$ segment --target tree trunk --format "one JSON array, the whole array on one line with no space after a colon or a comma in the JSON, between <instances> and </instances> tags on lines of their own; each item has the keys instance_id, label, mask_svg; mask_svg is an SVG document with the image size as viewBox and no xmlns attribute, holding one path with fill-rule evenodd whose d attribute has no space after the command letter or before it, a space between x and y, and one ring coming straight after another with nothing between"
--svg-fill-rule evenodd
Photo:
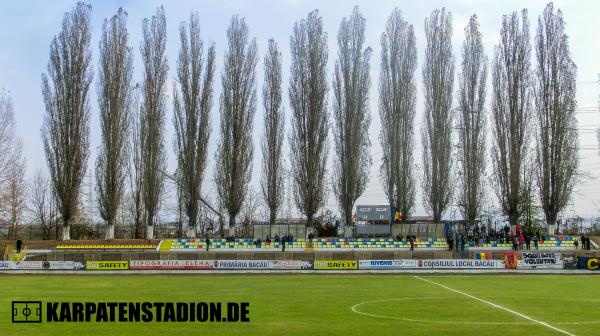
<instances>
[{"instance_id":1,"label":"tree trunk","mask_svg":"<svg viewBox=\"0 0 600 336\"><path fill-rule=\"evenodd\" d=\"M353 225L352 216L352 207L351 205L346 209L345 210L345 220L346 224L344 229L344 233L347 238L350 234L351 234Z\"/></svg>"},{"instance_id":2,"label":"tree trunk","mask_svg":"<svg viewBox=\"0 0 600 336\"><path fill-rule=\"evenodd\" d=\"M114 236L115 220L114 218L108 220L107 226L105 234L105 239L108 240L116 238Z\"/></svg>"},{"instance_id":3,"label":"tree trunk","mask_svg":"<svg viewBox=\"0 0 600 336\"><path fill-rule=\"evenodd\" d=\"M70 220L63 220L62 235L62 239L63 241L67 241L70 240L70 221L72 220L68 219Z\"/></svg>"},{"instance_id":4,"label":"tree trunk","mask_svg":"<svg viewBox=\"0 0 600 336\"><path fill-rule=\"evenodd\" d=\"M154 239L154 225L147 225L146 230L146 239Z\"/></svg>"},{"instance_id":5,"label":"tree trunk","mask_svg":"<svg viewBox=\"0 0 600 336\"><path fill-rule=\"evenodd\" d=\"M236 225L236 216L230 213L229 216L229 230L234 229Z\"/></svg>"},{"instance_id":6,"label":"tree trunk","mask_svg":"<svg viewBox=\"0 0 600 336\"><path fill-rule=\"evenodd\" d=\"M314 228L313 218L313 214L312 213L308 213L310 214L307 214L307 227L312 228Z\"/></svg>"},{"instance_id":7,"label":"tree trunk","mask_svg":"<svg viewBox=\"0 0 600 336\"><path fill-rule=\"evenodd\" d=\"M276 224L276 209L272 208L270 210L270 217L269 222L270 226L272 226Z\"/></svg>"},{"instance_id":8,"label":"tree trunk","mask_svg":"<svg viewBox=\"0 0 600 336\"><path fill-rule=\"evenodd\" d=\"M509 218L509 222L511 229L511 231L516 233L516 226L518 223L518 215L514 214L510 214L508 220Z\"/></svg>"},{"instance_id":9,"label":"tree trunk","mask_svg":"<svg viewBox=\"0 0 600 336\"><path fill-rule=\"evenodd\" d=\"M194 239L197 237L196 226L189 226L187 232L187 238Z\"/></svg>"},{"instance_id":10,"label":"tree trunk","mask_svg":"<svg viewBox=\"0 0 600 336\"><path fill-rule=\"evenodd\" d=\"M546 214L547 221L547 227L548 235L550 235L551 236L555 234L556 226L556 216L552 214Z\"/></svg>"}]
</instances>

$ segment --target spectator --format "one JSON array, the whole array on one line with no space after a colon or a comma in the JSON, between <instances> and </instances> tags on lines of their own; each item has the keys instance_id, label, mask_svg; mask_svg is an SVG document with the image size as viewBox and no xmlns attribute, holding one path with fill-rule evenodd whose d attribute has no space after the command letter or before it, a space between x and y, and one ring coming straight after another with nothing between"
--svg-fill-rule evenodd
<instances>
[{"instance_id":1,"label":"spectator","mask_svg":"<svg viewBox=\"0 0 600 336\"><path fill-rule=\"evenodd\" d=\"M286 239L282 239L281 241L282 245L282 252L285 252L286 243Z\"/></svg>"},{"instance_id":2,"label":"spectator","mask_svg":"<svg viewBox=\"0 0 600 336\"><path fill-rule=\"evenodd\" d=\"M586 234L585 238L586 236L586 250L591 250L591 240Z\"/></svg>"},{"instance_id":3,"label":"spectator","mask_svg":"<svg viewBox=\"0 0 600 336\"><path fill-rule=\"evenodd\" d=\"M402 235L400 234L399 233L396 237L396 241L402 241Z\"/></svg>"},{"instance_id":4,"label":"spectator","mask_svg":"<svg viewBox=\"0 0 600 336\"><path fill-rule=\"evenodd\" d=\"M275 242L280 242L280 239L278 234L276 234L275 237Z\"/></svg>"},{"instance_id":5,"label":"spectator","mask_svg":"<svg viewBox=\"0 0 600 336\"><path fill-rule=\"evenodd\" d=\"M531 235L527 232L525 235L525 237L526 249L529 250L531 249L530 242L531 244Z\"/></svg>"},{"instance_id":6,"label":"spectator","mask_svg":"<svg viewBox=\"0 0 600 336\"><path fill-rule=\"evenodd\" d=\"M414 236L410 236L409 240L410 246L410 251L409 249L411 260L413 257L413 256L415 244Z\"/></svg>"},{"instance_id":7,"label":"spectator","mask_svg":"<svg viewBox=\"0 0 600 336\"><path fill-rule=\"evenodd\" d=\"M16 245L16 252L19 253L21 252L22 246L22 240L18 237L17 236Z\"/></svg>"},{"instance_id":8,"label":"spectator","mask_svg":"<svg viewBox=\"0 0 600 336\"><path fill-rule=\"evenodd\" d=\"M521 231L518 237L518 242L519 250L523 250L523 246L525 241L522 231Z\"/></svg>"},{"instance_id":9,"label":"spectator","mask_svg":"<svg viewBox=\"0 0 600 336\"><path fill-rule=\"evenodd\" d=\"M574 243L575 248L577 251L579 243L577 239L576 240L575 238Z\"/></svg>"},{"instance_id":10,"label":"spectator","mask_svg":"<svg viewBox=\"0 0 600 336\"><path fill-rule=\"evenodd\" d=\"M518 249L518 237L517 239L516 235L512 235L512 249L513 251L517 251Z\"/></svg>"},{"instance_id":11,"label":"spectator","mask_svg":"<svg viewBox=\"0 0 600 336\"><path fill-rule=\"evenodd\" d=\"M209 251L210 244L210 240L208 236L207 236L205 240L206 247L206 251Z\"/></svg>"}]
</instances>

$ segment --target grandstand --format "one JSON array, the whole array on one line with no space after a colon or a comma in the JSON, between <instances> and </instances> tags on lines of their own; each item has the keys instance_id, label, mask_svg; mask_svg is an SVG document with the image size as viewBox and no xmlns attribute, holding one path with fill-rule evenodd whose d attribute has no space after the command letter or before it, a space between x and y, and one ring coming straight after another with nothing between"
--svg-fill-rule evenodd
<instances>
[{"instance_id":1,"label":"grandstand","mask_svg":"<svg viewBox=\"0 0 600 336\"><path fill-rule=\"evenodd\" d=\"M320 251L335 251L398 250L410 250L410 244L407 240L399 241L392 238L314 238L311 243L305 239L295 239L291 242L285 242L287 251L303 251L309 249ZM210 240L209 249L213 251L281 251L284 243L278 242L258 242L251 239L236 239L232 241L218 238ZM206 250L206 244L205 239L165 239L159 243L157 250L161 252L192 252L200 250ZM573 237L547 237L538 243L539 249L548 250L575 250ZM417 238L415 242L415 249L424 250L448 250L447 241L435 238L423 239ZM478 246L471 242L465 247L471 250L510 250L513 245L503 242L491 241Z\"/></svg>"}]
</instances>

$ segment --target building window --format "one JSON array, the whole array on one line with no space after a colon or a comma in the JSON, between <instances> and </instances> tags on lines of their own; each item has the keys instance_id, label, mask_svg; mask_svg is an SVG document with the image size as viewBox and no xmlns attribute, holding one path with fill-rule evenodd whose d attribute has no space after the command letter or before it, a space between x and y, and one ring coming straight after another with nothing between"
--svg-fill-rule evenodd
<instances>
[{"instance_id":1,"label":"building window","mask_svg":"<svg viewBox=\"0 0 600 336\"><path fill-rule=\"evenodd\" d=\"M376 211L381 212L386 212L387 210L387 208L376 208Z\"/></svg>"},{"instance_id":2,"label":"building window","mask_svg":"<svg viewBox=\"0 0 600 336\"><path fill-rule=\"evenodd\" d=\"M361 208L360 211L363 212L370 212L371 209L369 208Z\"/></svg>"}]
</instances>

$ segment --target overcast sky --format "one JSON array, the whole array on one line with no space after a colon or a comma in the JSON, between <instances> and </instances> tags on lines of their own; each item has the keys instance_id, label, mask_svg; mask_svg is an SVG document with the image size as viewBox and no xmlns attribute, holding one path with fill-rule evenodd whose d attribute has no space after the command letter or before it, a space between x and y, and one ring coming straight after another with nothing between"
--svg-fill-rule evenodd
<instances>
[{"instance_id":1,"label":"overcast sky","mask_svg":"<svg viewBox=\"0 0 600 336\"><path fill-rule=\"evenodd\" d=\"M251 35L257 38L260 61L257 69L258 89L262 86L263 58L268 39L273 38L278 42L283 55L284 89L284 105L286 116L286 133L290 122L287 94L289 63L289 38L294 22L305 17L310 10L318 9L323 18L329 41L329 83L334 62L337 57L336 35L341 19L350 15L356 4L366 19L366 45L372 47L370 104L372 119L370 131L373 164L367 188L356 204L387 204L379 177L379 167L381 163L381 149L378 138L380 126L377 93L380 56L380 40L387 18L395 6L403 11L405 19L415 27L418 53L417 88L416 144L420 144L420 128L423 115L423 103L421 68L425 46L424 19L436 8L446 7L452 14L454 48L457 74L460 70L460 49L464 36L464 29L471 15L477 14L487 55L492 58L494 45L498 44L502 15L528 8L532 43L537 27L537 19L546 5L547 1L485 1L465 0L443 1L304 1L300 0L260 1L198 1L92 1L92 52L96 69L99 36L103 20L115 14L120 6L129 13L128 24L130 42L134 48L135 66L134 80L141 80L140 46L142 19L154 15L157 6L164 5L167 17L169 70L167 125L166 139L169 171L175 170L173 147L172 102L170 98L179 43L178 28L180 22L189 18L190 11L198 10L203 40L215 42L217 51L217 77L212 115L213 130L209 148L210 159L214 158L218 129L218 100L227 26L232 15L238 14L246 19ZM75 1L54 1L3 1L0 13L0 86L10 91L14 104L18 135L23 138L28 173L30 177L38 169L47 170L40 135L40 129L45 111L40 88L42 73L46 71L50 41L59 31L63 15L74 7ZM600 199L600 159L595 131L600 125L600 114L598 110L598 95L600 88L597 81L600 70L600 1L555 1L555 6L563 11L572 57L578 68L577 79L578 120L580 132L580 168L589 177L578 185L573 196L573 204L568 208L567 215L579 214L588 217L598 212L596 205ZM261 151L259 146L264 111L259 97L254 129L255 159L252 186L259 184ZM99 118L95 90L95 76L91 99L91 142L89 167L93 167L99 139ZM211 159L204 184L204 194L214 198L213 167ZM173 209L174 199L168 195L163 202L165 210ZM335 198L330 192L326 207L336 211ZM424 214L420 190L417 199L417 214ZM488 203L491 208L498 202L489 187ZM421 151L419 145L415 150L415 161L421 165ZM454 211L449 211L445 217L452 217ZM330 137L330 158L333 153Z\"/></svg>"}]
</instances>

